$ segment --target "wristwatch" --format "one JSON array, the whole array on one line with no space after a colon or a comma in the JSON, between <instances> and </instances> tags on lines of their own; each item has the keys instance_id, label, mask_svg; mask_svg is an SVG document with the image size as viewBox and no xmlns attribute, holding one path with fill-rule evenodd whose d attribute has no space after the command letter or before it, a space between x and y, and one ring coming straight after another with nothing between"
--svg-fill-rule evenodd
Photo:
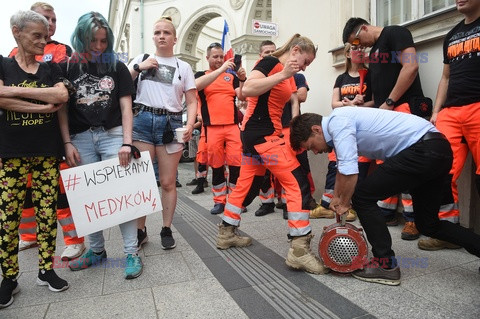
<instances>
[{"instance_id":1,"label":"wristwatch","mask_svg":"<svg viewBox=\"0 0 480 319\"><path fill-rule=\"evenodd\" d=\"M392 99L391 98L387 98L385 101L385 104L386 102L387 106L391 106L390 107L395 105L396 102Z\"/></svg>"},{"instance_id":2,"label":"wristwatch","mask_svg":"<svg viewBox=\"0 0 480 319\"><path fill-rule=\"evenodd\" d=\"M68 93L70 96L75 94L76 93L76 89L71 82L67 79L62 77L61 79L68 92Z\"/></svg>"},{"instance_id":3,"label":"wristwatch","mask_svg":"<svg viewBox=\"0 0 480 319\"><path fill-rule=\"evenodd\" d=\"M133 67L134 70L138 73L142 72L141 71L138 64L134 64Z\"/></svg>"}]
</instances>

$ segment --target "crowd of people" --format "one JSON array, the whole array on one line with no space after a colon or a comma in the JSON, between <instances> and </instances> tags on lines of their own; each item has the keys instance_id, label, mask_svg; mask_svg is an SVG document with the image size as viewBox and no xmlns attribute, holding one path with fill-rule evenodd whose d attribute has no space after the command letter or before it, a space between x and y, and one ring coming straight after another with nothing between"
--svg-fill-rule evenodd
<instances>
[{"instance_id":1,"label":"crowd of people","mask_svg":"<svg viewBox=\"0 0 480 319\"><path fill-rule=\"evenodd\" d=\"M113 32L105 18L97 11L81 15L71 38L72 47L52 40L56 27L56 16L52 6L42 2L34 3L30 10L17 12L10 19L11 31L17 45L7 57L0 57L0 261L3 277L0 288L0 309L11 305L18 290L18 251L38 246L38 284L47 286L53 293L69 289L69 283L57 275L53 269L58 221L63 228L65 245L61 260L67 260L72 271L82 270L102 262L107 256L103 231L88 234L89 250L77 235L59 170L115 158L125 167L138 152L147 151L157 164L162 206L161 248L168 250L177 247L171 228L177 202L177 168L186 142L196 135L197 152L193 194L203 193L209 166L214 204L210 214L223 214L216 240L217 249L252 245L252 238L238 235L242 212L259 195L262 203L254 215L259 217L273 212L275 207L281 208L288 225L290 246L285 262L289 267L319 275L330 271L309 247L313 236L310 218L329 218L346 214L349 221L359 218L371 245L373 257L387 262L381 264L369 262L351 274L357 279L388 285L399 285L401 277L387 226L397 224L394 214L401 198L406 223L402 232L402 239L411 240L422 234L432 237L418 242L419 249L432 250L463 247L470 253L480 257L480 236L459 225L457 180L470 150L477 165L475 180L480 194L480 118L475 115L480 106L480 56L456 48L460 41L470 41L480 27L480 0L457 2L457 9L465 18L446 35L444 42L444 67L434 104L423 94L416 59L401 59L416 54L412 34L402 26L373 26L361 18L350 18L343 29L345 71L335 81L330 116L300 112L300 104L306 100L309 87L302 73L317 57L317 49L311 39L296 33L280 47L267 40L259 46L260 57L249 74L235 58L226 58L221 44L214 42L205 49L209 70L193 72L190 65L173 55L178 35L170 17L162 17L154 23L152 31L155 53L137 55L126 65L115 57ZM143 263L137 252L148 240L145 216L119 225L123 240L125 259L124 279L135 279L143 273ZM318 205L312 195L315 187L310 171L307 154L308 149L314 153L329 153L328 171L324 193ZM183 137L175 136L175 129L182 127L184 108L187 116ZM380 57L386 63L375 63Z\"/></svg>"}]
</instances>

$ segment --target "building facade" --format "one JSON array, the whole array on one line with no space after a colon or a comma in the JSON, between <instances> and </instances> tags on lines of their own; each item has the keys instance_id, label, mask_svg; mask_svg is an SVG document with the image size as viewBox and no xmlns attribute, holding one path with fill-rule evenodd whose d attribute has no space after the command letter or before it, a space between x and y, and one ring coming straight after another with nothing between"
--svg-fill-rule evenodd
<instances>
[{"instance_id":1,"label":"building facade","mask_svg":"<svg viewBox=\"0 0 480 319\"><path fill-rule=\"evenodd\" d=\"M143 53L153 53L152 30L154 22L162 16L171 16L177 29L177 43L174 51L178 57L190 63L195 71L209 68L205 61L205 49L211 42L220 42L223 29L223 19L229 24L231 42L235 52L243 55L242 63L248 73L257 59L260 42L266 39L272 40L279 46L296 33L307 36L318 45L317 58L305 72L310 89L307 101L302 104L302 112L315 112L327 115L331 112L331 97L336 77L344 71L342 32L345 22L351 17L361 17L375 25L383 26L397 24L405 26L412 32L418 54L427 58L425 63L420 63L420 76L425 95L434 99L443 68L442 45L443 38L450 29L463 18L455 9L455 0L332 0L328 1L308 0L291 1L279 0L145 0L138 1L125 0L110 0L109 22L114 30L116 39L115 50L119 52L127 52L130 58ZM461 223L468 227L475 227L476 232L480 232L480 201L474 185L472 169L473 165L470 157L459 181ZM326 156L317 156L310 161L317 188L315 198L319 198L323 187L327 161ZM269 30L264 31L267 35L255 33L255 22L271 23L273 36L269 36Z\"/></svg>"}]
</instances>

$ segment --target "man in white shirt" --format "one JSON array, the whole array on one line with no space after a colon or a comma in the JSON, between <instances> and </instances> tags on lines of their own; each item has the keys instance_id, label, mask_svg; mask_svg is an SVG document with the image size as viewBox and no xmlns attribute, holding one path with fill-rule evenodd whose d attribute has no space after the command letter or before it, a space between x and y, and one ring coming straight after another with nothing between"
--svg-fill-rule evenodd
<instances>
[{"instance_id":1,"label":"man in white shirt","mask_svg":"<svg viewBox=\"0 0 480 319\"><path fill-rule=\"evenodd\" d=\"M418 229L422 234L450 242L462 246L469 252L480 257L480 236L458 225L438 219L438 212L443 194L449 191L449 183L444 183L452 164L453 155L449 142L431 123L417 116L378 109L345 107L334 109L328 118L317 114L307 113L293 119L291 125L291 144L294 149L308 149L316 154L329 152L334 148L337 155L337 168L336 185L330 207L339 215L346 213L352 202L370 243L375 260L380 262L375 264L371 262L362 269L355 271L353 276L361 280L390 285L400 285L400 270L396 262L391 239L384 217L376 203L380 199L388 197L408 188L411 192L414 209L417 213L415 219ZM358 165L358 155L383 160L384 164L357 185Z\"/></svg>"}]
</instances>

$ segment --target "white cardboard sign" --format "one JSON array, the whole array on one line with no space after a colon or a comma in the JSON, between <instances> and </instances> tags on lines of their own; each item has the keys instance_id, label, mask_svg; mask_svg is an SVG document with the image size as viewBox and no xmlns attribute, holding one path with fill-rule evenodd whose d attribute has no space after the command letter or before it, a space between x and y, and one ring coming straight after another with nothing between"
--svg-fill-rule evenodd
<instances>
[{"instance_id":1,"label":"white cardboard sign","mask_svg":"<svg viewBox=\"0 0 480 319\"><path fill-rule=\"evenodd\" d=\"M112 159L62 170L61 175L78 236L80 237L162 210L161 201L149 152L144 151L139 159L132 159L125 168L120 165L118 157Z\"/></svg>"}]
</instances>

